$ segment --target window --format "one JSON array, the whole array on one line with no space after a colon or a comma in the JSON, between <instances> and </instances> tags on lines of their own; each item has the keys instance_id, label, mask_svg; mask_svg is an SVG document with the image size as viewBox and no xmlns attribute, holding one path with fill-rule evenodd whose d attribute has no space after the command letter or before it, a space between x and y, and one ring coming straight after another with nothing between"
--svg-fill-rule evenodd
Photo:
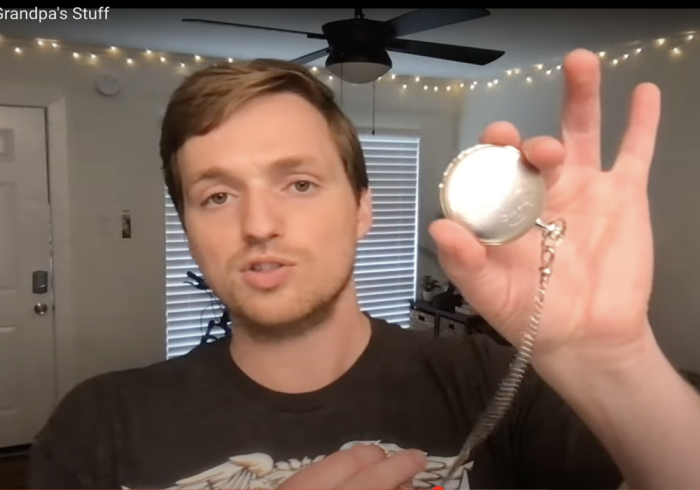
<instances>
[{"instance_id":1,"label":"window","mask_svg":"<svg viewBox=\"0 0 700 490\"><path fill-rule=\"evenodd\" d=\"M382 318L405 327L409 324L409 300L415 297L416 285L416 266L419 152L420 141L417 136L360 133L360 139L365 155L373 198L374 224L369 234L359 243L354 272L361 309L376 318ZM186 353L200 342L209 320L220 317L221 311L215 299L207 292L198 290L186 283L188 271L201 275L189 252L186 238L173 204L166 191L166 302L167 358L176 357Z\"/></svg>"},{"instance_id":2,"label":"window","mask_svg":"<svg viewBox=\"0 0 700 490\"><path fill-rule=\"evenodd\" d=\"M419 137L379 134L374 135L361 133L360 138L365 156L373 199L373 226L368 235L359 243L355 269L355 277L360 307L373 317L381 318L408 328L410 310L408 301L415 297L416 279Z\"/></svg>"}]
</instances>

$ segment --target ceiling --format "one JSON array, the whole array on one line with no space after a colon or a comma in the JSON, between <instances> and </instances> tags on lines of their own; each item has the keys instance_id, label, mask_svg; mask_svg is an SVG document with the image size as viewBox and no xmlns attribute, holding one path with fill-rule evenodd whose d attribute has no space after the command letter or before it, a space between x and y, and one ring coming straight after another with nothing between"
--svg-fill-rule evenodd
<instances>
[{"instance_id":1,"label":"ceiling","mask_svg":"<svg viewBox=\"0 0 700 490\"><path fill-rule=\"evenodd\" d=\"M608 49L615 45L639 40L646 41L700 28L700 9L490 9L491 16L407 37L419 40L505 50L506 55L485 68L400 54L391 54L395 74L465 79L486 77L506 70L559 58L572 49L583 47L597 51ZM320 32L322 23L354 16L352 9L111 9L106 20L82 20L30 21L0 20L0 35L51 39L68 42L182 53L202 56L243 58L264 57L291 59L324 47L324 41L311 40L299 35L221 26L181 23L180 18L194 17L314 32ZM365 9L366 18L386 20L407 12L412 9ZM322 66L324 58L314 64Z\"/></svg>"}]
</instances>

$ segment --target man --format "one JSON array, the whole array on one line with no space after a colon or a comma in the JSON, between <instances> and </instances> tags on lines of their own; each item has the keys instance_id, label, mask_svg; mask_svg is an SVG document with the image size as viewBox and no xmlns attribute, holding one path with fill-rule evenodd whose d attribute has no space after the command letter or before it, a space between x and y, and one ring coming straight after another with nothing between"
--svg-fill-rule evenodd
<instances>
[{"instance_id":1,"label":"man","mask_svg":"<svg viewBox=\"0 0 700 490\"><path fill-rule=\"evenodd\" d=\"M82 384L63 400L33 447L31 486L39 488L396 488L403 486L431 488L439 483L494 392L514 352L477 337L462 343L428 339L361 314L352 279L356 243L371 227L371 199L362 153L354 129L332 100L330 91L302 68L281 62L256 61L206 69L188 79L173 95L163 122L161 149L166 181L187 233L193 255L215 293L227 304L236 320L234 337L196 349L187 356L141 369L103 375ZM521 142L515 127L501 122L487 127L483 142L517 146L543 173L549 190L546 219L565 218L569 230L557 255L535 353L533 368L506 419L446 486L458 488L616 488L625 482L632 488L700 488L700 398L676 373L656 344L646 316L652 278L652 243L646 188L660 108L658 88L642 84L634 93L629 126L613 171L600 171L599 61L594 54L577 50L565 60L566 93L562 143L548 136ZM445 272L469 300L502 335L517 345L531 307L541 254L536 231L510 245L486 249L459 225L443 219L430 225Z\"/></svg>"}]
</instances>

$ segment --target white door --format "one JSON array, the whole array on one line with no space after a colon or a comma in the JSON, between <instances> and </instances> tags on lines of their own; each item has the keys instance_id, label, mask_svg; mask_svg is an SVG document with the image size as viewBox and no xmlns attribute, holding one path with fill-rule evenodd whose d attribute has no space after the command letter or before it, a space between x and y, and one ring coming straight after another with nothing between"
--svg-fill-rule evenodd
<instances>
[{"instance_id":1,"label":"white door","mask_svg":"<svg viewBox=\"0 0 700 490\"><path fill-rule=\"evenodd\" d=\"M54 360L54 309L52 285L50 229L50 208L48 188L47 144L45 110L40 108L0 106L0 448L30 443L53 409L55 399Z\"/></svg>"}]
</instances>

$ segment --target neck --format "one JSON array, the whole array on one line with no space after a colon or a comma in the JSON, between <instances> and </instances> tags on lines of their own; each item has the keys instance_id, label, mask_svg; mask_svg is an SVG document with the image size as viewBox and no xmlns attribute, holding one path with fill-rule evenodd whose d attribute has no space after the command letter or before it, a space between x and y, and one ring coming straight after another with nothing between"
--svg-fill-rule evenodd
<instances>
[{"instance_id":1,"label":"neck","mask_svg":"<svg viewBox=\"0 0 700 490\"><path fill-rule=\"evenodd\" d=\"M304 393L318 390L332 383L345 373L355 363L367 346L371 335L370 321L360 310L353 290L350 298L340 298L333 314L329 319L305 335L277 343L267 343L256 340L246 333L244 328L238 329L232 337L231 352L233 359L242 371L257 383L271 390L286 393Z\"/></svg>"}]
</instances>

